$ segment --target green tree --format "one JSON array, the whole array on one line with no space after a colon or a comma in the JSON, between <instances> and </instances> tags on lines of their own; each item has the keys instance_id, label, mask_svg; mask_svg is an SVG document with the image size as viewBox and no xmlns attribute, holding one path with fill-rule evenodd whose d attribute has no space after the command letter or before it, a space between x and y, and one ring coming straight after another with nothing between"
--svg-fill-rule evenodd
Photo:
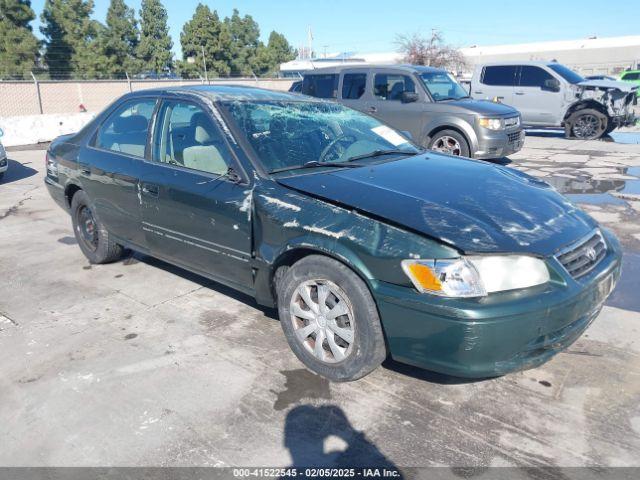
<instances>
[{"instance_id":1,"label":"green tree","mask_svg":"<svg viewBox=\"0 0 640 480\"><path fill-rule=\"evenodd\" d=\"M199 3L193 16L184 26L180 37L183 55L183 60L180 64L180 74L186 78L197 78L204 75L203 50L209 77L222 76L228 75L231 70L231 36L227 25L221 21L216 11L212 11L208 6Z\"/></svg>"},{"instance_id":2,"label":"green tree","mask_svg":"<svg viewBox=\"0 0 640 480\"><path fill-rule=\"evenodd\" d=\"M33 34L29 23L36 17L29 0L0 0L0 78L25 78L34 67L38 55L39 43Z\"/></svg>"},{"instance_id":3,"label":"green tree","mask_svg":"<svg viewBox=\"0 0 640 480\"><path fill-rule=\"evenodd\" d=\"M111 0L107 13L106 22L106 28L99 37L101 50L106 59L105 74L113 78L121 78L125 76L125 72L138 72L138 63L136 57L136 51L139 41L139 32L134 9L127 6L123 0Z\"/></svg>"},{"instance_id":4,"label":"green tree","mask_svg":"<svg viewBox=\"0 0 640 480\"><path fill-rule=\"evenodd\" d=\"M40 28L45 38L46 49L44 57L51 78L68 78L72 76L83 78L93 78L99 72L104 59L97 47L97 36L102 27L100 23L90 18L93 8L93 0L46 0L41 18L43 24Z\"/></svg>"},{"instance_id":5,"label":"green tree","mask_svg":"<svg viewBox=\"0 0 640 480\"><path fill-rule=\"evenodd\" d=\"M290 61L296 58L297 53L282 34L272 31L266 46L261 43L259 46L253 63L256 74L263 75L273 75L278 74L279 64Z\"/></svg>"},{"instance_id":6,"label":"green tree","mask_svg":"<svg viewBox=\"0 0 640 480\"><path fill-rule=\"evenodd\" d=\"M249 75L253 74L253 67L260 43L259 39L260 30L258 25L249 14L241 17L238 10L234 9L231 18L225 18L224 22L228 29L231 35L231 73L235 75Z\"/></svg>"},{"instance_id":7,"label":"green tree","mask_svg":"<svg viewBox=\"0 0 640 480\"><path fill-rule=\"evenodd\" d=\"M167 13L160 0L142 0L140 15L140 40L137 49L137 55L141 63L141 68L155 72L161 72L173 68L173 56L171 51L173 43L170 37L167 22Z\"/></svg>"}]
</instances>

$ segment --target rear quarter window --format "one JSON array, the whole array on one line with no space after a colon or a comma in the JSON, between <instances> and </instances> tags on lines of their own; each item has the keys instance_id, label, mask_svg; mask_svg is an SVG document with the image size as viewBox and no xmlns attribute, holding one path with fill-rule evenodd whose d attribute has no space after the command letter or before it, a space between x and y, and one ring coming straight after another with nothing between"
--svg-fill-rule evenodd
<instances>
[{"instance_id":1,"label":"rear quarter window","mask_svg":"<svg viewBox=\"0 0 640 480\"><path fill-rule=\"evenodd\" d=\"M93 147L142 158L144 156L149 124L156 104L156 99L140 99L126 102L115 110L98 129L93 145Z\"/></svg>"},{"instance_id":2,"label":"rear quarter window","mask_svg":"<svg viewBox=\"0 0 640 480\"><path fill-rule=\"evenodd\" d=\"M337 98L338 74L313 74L311 75L305 75L302 85L302 92L303 94L319 98Z\"/></svg>"},{"instance_id":3,"label":"rear quarter window","mask_svg":"<svg viewBox=\"0 0 640 480\"><path fill-rule=\"evenodd\" d=\"M517 67L514 65L506 65L504 66L487 66L483 68L481 79L481 83L486 85L501 86L515 86L516 71Z\"/></svg>"}]
</instances>

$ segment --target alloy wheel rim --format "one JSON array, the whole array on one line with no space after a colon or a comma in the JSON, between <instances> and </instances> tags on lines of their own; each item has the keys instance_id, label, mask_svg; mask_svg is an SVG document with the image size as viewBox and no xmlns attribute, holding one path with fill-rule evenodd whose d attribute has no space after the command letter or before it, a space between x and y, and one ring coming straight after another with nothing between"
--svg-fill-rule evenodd
<instances>
[{"instance_id":1,"label":"alloy wheel rim","mask_svg":"<svg viewBox=\"0 0 640 480\"><path fill-rule=\"evenodd\" d=\"M352 306L345 292L332 281L318 279L303 282L295 290L290 303L291 320L297 340L302 344L304 348L318 360L324 363L333 364L341 362L348 358L352 353L355 335L355 324Z\"/></svg>"},{"instance_id":2,"label":"alloy wheel rim","mask_svg":"<svg viewBox=\"0 0 640 480\"><path fill-rule=\"evenodd\" d=\"M434 143L432 147L432 150L443 153L460 156L462 151L460 143L454 138L450 136L446 135L438 138Z\"/></svg>"},{"instance_id":3,"label":"alloy wheel rim","mask_svg":"<svg viewBox=\"0 0 640 480\"><path fill-rule=\"evenodd\" d=\"M79 237L85 246L87 248L92 251L96 251L98 247L98 241L99 241L97 225L92 212L88 206L82 206L78 213L77 229L79 234Z\"/></svg>"},{"instance_id":4,"label":"alloy wheel rim","mask_svg":"<svg viewBox=\"0 0 640 480\"><path fill-rule=\"evenodd\" d=\"M574 125L574 135L579 138L591 138L597 135L599 128L599 120L595 115L587 114L588 115L583 115L578 118Z\"/></svg>"}]
</instances>

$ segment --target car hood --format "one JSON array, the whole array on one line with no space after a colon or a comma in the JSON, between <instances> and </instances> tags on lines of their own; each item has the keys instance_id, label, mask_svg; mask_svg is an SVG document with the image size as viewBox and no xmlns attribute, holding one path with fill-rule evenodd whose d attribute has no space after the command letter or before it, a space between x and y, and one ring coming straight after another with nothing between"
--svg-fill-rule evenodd
<instances>
[{"instance_id":1,"label":"car hood","mask_svg":"<svg viewBox=\"0 0 640 480\"><path fill-rule=\"evenodd\" d=\"M486 100L463 99L459 100L454 100L439 102L444 105L452 106L485 116L514 116L520 114L517 110L510 106L503 104Z\"/></svg>"},{"instance_id":2,"label":"car hood","mask_svg":"<svg viewBox=\"0 0 640 480\"><path fill-rule=\"evenodd\" d=\"M581 87L592 87L604 89L616 89L625 92L629 93L638 89L638 86L628 82L615 81L611 80L587 80L579 83L577 85Z\"/></svg>"},{"instance_id":3,"label":"car hood","mask_svg":"<svg viewBox=\"0 0 640 480\"><path fill-rule=\"evenodd\" d=\"M429 153L408 158L360 168L332 170L277 179L280 184L315 197L350 208L449 244L464 252L525 252L546 256L584 236L598 225L593 220L545 183L512 169L478 161Z\"/></svg>"}]
</instances>

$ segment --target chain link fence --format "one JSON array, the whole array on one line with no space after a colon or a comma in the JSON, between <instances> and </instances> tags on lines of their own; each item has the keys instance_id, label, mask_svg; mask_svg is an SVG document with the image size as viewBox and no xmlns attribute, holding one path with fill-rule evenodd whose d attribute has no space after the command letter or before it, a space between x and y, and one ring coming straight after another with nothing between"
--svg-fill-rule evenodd
<instances>
[{"instance_id":1,"label":"chain link fence","mask_svg":"<svg viewBox=\"0 0 640 480\"><path fill-rule=\"evenodd\" d=\"M34 77L33 81L0 81L0 117L7 117L28 115L78 113L83 111L98 112L124 93L146 89L169 87L173 86L209 84L229 84L255 86L270 89L284 91L288 90L292 83L292 79L242 78L228 78L212 79L207 82L200 80L142 80L138 79L126 80L72 80L64 81L38 80Z\"/></svg>"}]
</instances>

